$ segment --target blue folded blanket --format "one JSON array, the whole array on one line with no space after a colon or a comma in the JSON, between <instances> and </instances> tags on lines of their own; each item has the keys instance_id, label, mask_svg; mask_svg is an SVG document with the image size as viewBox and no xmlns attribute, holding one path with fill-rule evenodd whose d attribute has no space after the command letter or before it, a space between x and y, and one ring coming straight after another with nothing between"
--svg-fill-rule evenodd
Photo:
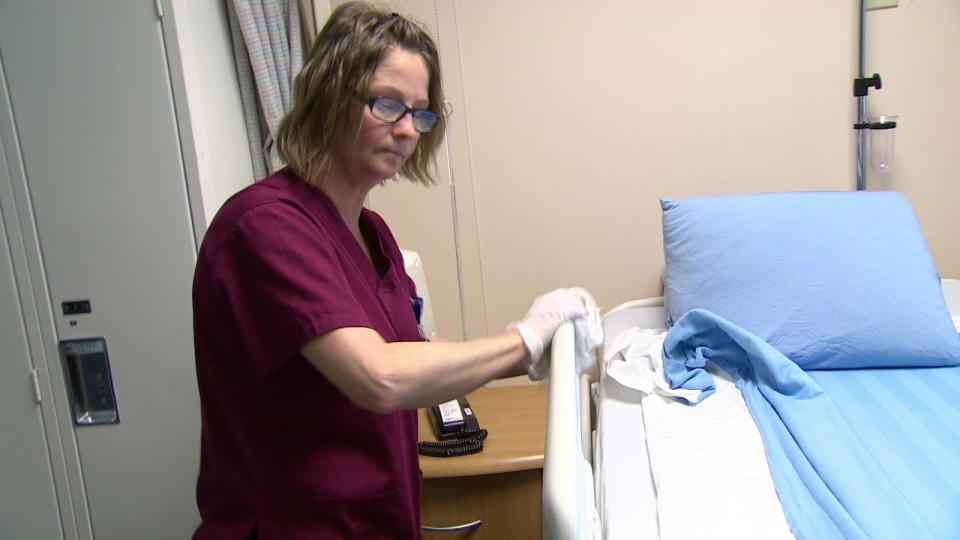
<instances>
[{"instance_id":1,"label":"blue folded blanket","mask_svg":"<svg viewBox=\"0 0 960 540\"><path fill-rule=\"evenodd\" d=\"M960 538L960 368L930 368L858 370L807 373L767 343L730 322L704 310L692 310L677 321L664 342L664 367L672 386L701 390L701 400L713 392L713 377L702 368L710 360L733 376L761 433L776 489L792 532L800 539L879 539Z\"/></svg>"}]
</instances>

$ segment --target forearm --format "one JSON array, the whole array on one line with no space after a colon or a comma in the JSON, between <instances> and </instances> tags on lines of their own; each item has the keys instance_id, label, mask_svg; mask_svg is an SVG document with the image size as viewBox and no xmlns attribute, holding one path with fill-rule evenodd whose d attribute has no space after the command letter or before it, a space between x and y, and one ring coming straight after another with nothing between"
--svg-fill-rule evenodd
<instances>
[{"instance_id":1,"label":"forearm","mask_svg":"<svg viewBox=\"0 0 960 540\"><path fill-rule=\"evenodd\" d=\"M384 381L389 385L389 391L395 401L393 409L407 409L431 405L466 393L494 379L526 373L524 366L529 355L516 331L504 334L462 342L405 342L384 344L389 353L389 366L385 371Z\"/></svg>"},{"instance_id":2,"label":"forearm","mask_svg":"<svg viewBox=\"0 0 960 540\"><path fill-rule=\"evenodd\" d=\"M515 332L463 342L385 342L379 334L369 328L343 328L314 339L302 349L304 356L358 406L379 412L388 412L430 405L466 393L495 378L524 373L528 353L519 334Z\"/></svg>"},{"instance_id":3,"label":"forearm","mask_svg":"<svg viewBox=\"0 0 960 540\"><path fill-rule=\"evenodd\" d=\"M577 291L570 289L558 289L536 299L529 312L517 325L518 331L464 342L407 342L387 343L375 330L365 327L338 328L314 339L301 349L302 354L341 391L359 406L378 412L388 412L430 405L466 393L495 378L525 373L531 357L540 358L560 323L587 315L584 303Z\"/></svg>"}]
</instances>

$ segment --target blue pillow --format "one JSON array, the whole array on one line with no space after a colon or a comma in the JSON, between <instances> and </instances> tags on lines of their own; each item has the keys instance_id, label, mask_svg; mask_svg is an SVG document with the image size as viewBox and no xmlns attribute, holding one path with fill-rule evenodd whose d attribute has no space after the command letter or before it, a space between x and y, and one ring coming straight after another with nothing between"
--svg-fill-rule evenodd
<instances>
[{"instance_id":1,"label":"blue pillow","mask_svg":"<svg viewBox=\"0 0 960 540\"><path fill-rule=\"evenodd\" d=\"M903 194L888 192L803 192L705 197L662 201L665 259L665 292L669 324L695 307L709 310L762 338L804 369L880 367L960 366L960 337L953 325L942 294L940 279L911 205Z\"/></svg>"}]
</instances>

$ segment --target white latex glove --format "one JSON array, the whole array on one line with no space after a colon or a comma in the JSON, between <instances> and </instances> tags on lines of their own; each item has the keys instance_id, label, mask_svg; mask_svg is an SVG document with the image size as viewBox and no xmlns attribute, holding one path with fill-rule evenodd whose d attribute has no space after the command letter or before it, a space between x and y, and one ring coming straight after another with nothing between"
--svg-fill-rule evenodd
<instances>
[{"instance_id":1,"label":"white latex glove","mask_svg":"<svg viewBox=\"0 0 960 540\"><path fill-rule=\"evenodd\" d=\"M564 322L586 316L587 312L581 298L571 289L557 289L539 297L535 300L524 318L518 322L511 324L508 328L516 327L531 357L530 365L536 365L559 327Z\"/></svg>"}]
</instances>

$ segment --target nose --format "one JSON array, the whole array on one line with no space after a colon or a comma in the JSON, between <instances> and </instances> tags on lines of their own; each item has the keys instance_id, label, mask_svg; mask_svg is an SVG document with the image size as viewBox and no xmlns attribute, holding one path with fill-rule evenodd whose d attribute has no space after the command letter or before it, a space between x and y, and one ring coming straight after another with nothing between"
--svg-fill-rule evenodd
<instances>
[{"instance_id":1,"label":"nose","mask_svg":"<svg viewBox=\"0 0 960 540\"><path fill-rule=\"evenodd\" d=\"M414 137L419 136L419 132L416 131L413 125L413 120L412 116L409 112L392 125L395 136Z\"/></svg>"}]
</instances>

